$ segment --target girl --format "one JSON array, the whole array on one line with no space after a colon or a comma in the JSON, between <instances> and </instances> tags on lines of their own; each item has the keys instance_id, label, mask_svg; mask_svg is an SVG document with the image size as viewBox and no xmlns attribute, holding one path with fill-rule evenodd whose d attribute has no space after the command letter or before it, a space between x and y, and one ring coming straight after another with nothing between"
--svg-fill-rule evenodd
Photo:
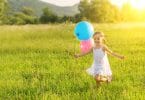
<instances>
[{"instance_id":1,"label":"girl","mask_svg":"<svg viewBox=\"0 0 145 100\"><path fill-rule=\"evenodd\" d=\"M105 41L104 36L105 35L101 32L95 32L94 36L93 34L94 45L91 50L86 53L76 54L75 55L76 58L86 55L92 52L93 52L94 60L94 61L91 67L86 70L90 75L93 75L96 81L96 83L100 84L102 82L111 82L112 78L112 72L110 68L110 65L108 61L107 53L116 57L120 59L124 59L124 56L122 56L116 53L111 51L104 43L103 41Z\"/></svg>"}]
</instances>

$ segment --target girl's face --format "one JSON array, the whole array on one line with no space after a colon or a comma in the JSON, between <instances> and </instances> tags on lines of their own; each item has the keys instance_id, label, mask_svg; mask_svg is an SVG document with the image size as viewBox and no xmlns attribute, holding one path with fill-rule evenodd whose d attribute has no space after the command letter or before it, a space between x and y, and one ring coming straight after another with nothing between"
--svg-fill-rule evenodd
<instances>
[{"instance_id":1,"label":"girl's face","mask_svg":"<svg viewBox=\"0 0 145 100\"><path fill-rule=\"evenodd\" d=\"M102 44L103 42L104 36L101 34L97 34L93 37L95 44Z\"/></svg>"}]
</instances>

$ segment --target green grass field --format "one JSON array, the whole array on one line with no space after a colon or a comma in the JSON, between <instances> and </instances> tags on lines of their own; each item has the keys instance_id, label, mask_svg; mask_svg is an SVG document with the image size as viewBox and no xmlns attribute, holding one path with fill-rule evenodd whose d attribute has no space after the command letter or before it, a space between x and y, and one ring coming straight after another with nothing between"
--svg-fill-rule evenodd
<instances>
[{"instance_id":1,"label":"green grass field","mask_svg":"<svg viewBox=\"0 0 145 100\"><path fill-rule=\"evenodd\" d=\"M78 59L76 59L72 56L75 52L79 52L79 41L74 37L73 32L75 25L73 24L62 24L56 25L36 25L14 26L0 26L0 100L145 100L145 24L94 24L95 31L102 31L105 33L108 47L109 47L114 51L124 55L127 58L124 60L120 60L111 56L109 56L110 65L113 72L113 80L111 84L102 84L101 88L96 88L96 83L92 76L88 75L85 70L92 65L93 59L92 54L86 56Z\"/></svg>"}]
</instances>

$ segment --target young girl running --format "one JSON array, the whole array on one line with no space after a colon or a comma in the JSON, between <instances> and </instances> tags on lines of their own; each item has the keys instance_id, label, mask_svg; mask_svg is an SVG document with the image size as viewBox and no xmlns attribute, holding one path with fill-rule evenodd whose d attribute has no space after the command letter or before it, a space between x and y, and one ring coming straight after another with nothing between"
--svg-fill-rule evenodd
<instances>
[{"instance_id":1,"label":"young girl running","mask_svg":"<svg viewBox=\"0 0 145 100\"><path fill-rule=\"evenodd\" d=\"M96 83L100 84L102 82L111 82L112 78L112 72L110 68L110 65L108 60L107 53L116 57L120 59L124 59L124 56L122 56L116 53L111 51L104 43L103 41L105 40L104 38L104 34L101 32L95 32L94 36L93 34L94 45L91 50L85 53L77 54L75 54L75 56L76 58L81 57L90 53L93 52L94 60L94 61L91 67L86 70L89 73L87 74L93 75L94 79L95 77Z\"/></svg>"}]
</instances>

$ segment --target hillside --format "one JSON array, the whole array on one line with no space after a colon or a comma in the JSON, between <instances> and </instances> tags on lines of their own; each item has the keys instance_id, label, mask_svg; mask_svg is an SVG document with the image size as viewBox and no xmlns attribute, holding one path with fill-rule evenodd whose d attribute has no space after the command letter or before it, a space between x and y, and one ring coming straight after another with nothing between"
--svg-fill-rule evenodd
<instances>
[{"instance_id":1,"label":"hillside","mask_svg":"<svg viewBox=\"0 0 145 100\"><path fill-rule=\"evenodd\" d=\"M21 10L22 8L26 6L27 7L28 7L32 8L37 16L40 16L42 13L42 9L46 7L49 7L50 9L51 10L59 16L68 15L70 16L74 15L79 12L78 9L78 4L75 5L70 7L61 7L57 6L44 2L43 2L39 0L8 0L8 3L11 10L12 11L16 12Z\"/></svg>"}]
</instances>

